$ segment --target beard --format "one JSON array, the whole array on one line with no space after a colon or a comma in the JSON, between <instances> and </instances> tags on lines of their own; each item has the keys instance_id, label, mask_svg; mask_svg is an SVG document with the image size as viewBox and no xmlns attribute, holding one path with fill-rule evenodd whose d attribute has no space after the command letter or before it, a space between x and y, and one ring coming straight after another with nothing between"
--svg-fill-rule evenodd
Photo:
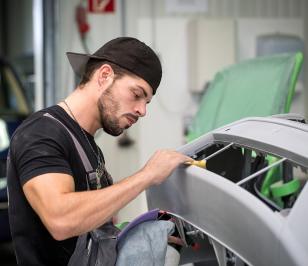
<instances>
[{"instance_id":1,"label":"beard","mask_svg":"<svg viewBox=\"0 0 308 266\"><path fill-rule=\"evenodd\" d=\"M119 123L119 119L116 116L117 111L118 113L119 107L119 103L116 101L114 96L112 92L112 88L113 84L111 84L102 94L100 98L98 100L97 105L99 110L100 122L101 126L105 132L113 136L118 136L123 133L124 129L120 127Z\"/></svg>"}]
</instances>

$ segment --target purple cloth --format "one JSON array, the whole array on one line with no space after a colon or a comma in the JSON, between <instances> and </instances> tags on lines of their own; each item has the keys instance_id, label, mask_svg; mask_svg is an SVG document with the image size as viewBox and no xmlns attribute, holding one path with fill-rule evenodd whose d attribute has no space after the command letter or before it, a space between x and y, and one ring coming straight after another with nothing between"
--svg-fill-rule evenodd
<instances>
[{"instance_id":1,"label":"purple cloth","mask_svg":"<svg viewBox=\"0 0 308 266\"><path fill-rule=\"evenodd\" d=\"M152 220L156 220L158 217L159 209L153 209L139 216L129 223L118 235L118 241L119 241L126 235L128 231L135 227L137 225L143 222Z\"/></svg>"}]
</instances>

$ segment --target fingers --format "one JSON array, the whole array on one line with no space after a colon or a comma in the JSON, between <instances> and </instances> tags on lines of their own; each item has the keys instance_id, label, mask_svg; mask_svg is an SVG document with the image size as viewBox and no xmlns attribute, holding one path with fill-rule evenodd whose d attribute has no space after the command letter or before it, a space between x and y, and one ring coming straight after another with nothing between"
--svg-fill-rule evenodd
<instances>
[{"instance_id":1,"label":"fingers","mask_svg":"<svg viewBox=\"0 0 308 266\"><path fill-rule=\"evenodd\" d=\"M173 169L179 165L192 160L191 158L185 155L180 153L173 150L160 150L156 152L151 159L150 162L157 167L164 168L164 167Z\"/></svg>"},{"instance_id":2,"label":"fingers","mask_svg":"<svg viewBox=\"0 0 308 266\"><path fill-rule=\"evenodd\" d=\"M171 243L176 244L182 246L184 245L184 243L182 239L178 237L172 236L168 236L168 243Z\"/></svg>"},{"instance_id":3,"label":"fingers","mask_svg":"<svg viewBox=\"0 0 308 266\"><path fill-rule=\"evenodd\" d=\"M153 178L153 184L159 184L165 180L174 170L175 168L184 163L193 161L191 158L183 154L173 150L159 150L155 152L155 153L150 159L147 163L145 167L145 171L147 171L147 174Z\"/></svg>"}]
</instances>

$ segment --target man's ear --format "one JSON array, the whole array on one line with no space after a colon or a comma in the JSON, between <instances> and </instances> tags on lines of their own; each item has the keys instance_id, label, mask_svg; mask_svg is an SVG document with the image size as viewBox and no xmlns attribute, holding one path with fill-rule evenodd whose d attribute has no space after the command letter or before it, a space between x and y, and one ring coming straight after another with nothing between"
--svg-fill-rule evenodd
<instances>
[{"instance_id":1,"label":"man's ear","mask_svg":"<svg viewBox=\"0 0 308 266\"><path fill-rule=\"evenodd\" d=\"M114 75L114 74L113 70L109 64L103 64L98 70L98 82L99 86L103 86L110 77Z\"/></svg>"}]
</instances>

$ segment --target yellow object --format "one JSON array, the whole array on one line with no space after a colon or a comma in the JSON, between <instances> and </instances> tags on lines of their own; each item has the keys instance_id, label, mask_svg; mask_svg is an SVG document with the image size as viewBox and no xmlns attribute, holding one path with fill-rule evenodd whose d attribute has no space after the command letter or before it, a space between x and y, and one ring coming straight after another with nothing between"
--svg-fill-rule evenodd
<instances>
[{"instance_id":1,"label":"yellow object","mask_svg":"<svg viewBox=\"0 0 308 266\"><path fill-rule=\"evenodd\" d=\"M193 161L184 162L186 163L184 164L197 166L202 168L206 168L206 160L198 160L200 161L195 160Z\"/></svg>"}]
</instances>

